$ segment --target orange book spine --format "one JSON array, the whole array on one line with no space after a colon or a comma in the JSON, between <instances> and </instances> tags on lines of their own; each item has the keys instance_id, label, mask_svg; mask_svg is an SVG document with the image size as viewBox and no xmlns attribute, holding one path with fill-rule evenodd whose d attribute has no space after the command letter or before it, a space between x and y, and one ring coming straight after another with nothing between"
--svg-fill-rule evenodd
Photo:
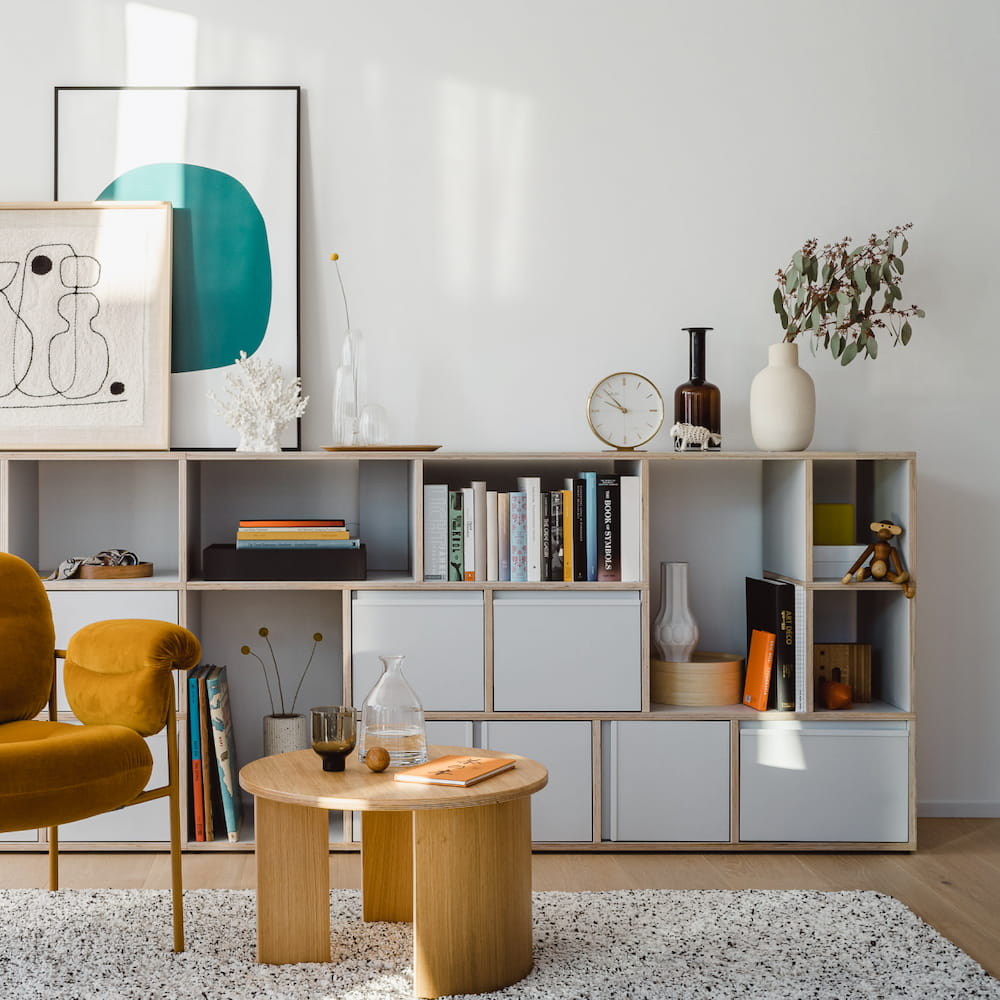
<instances>
[{"instance_id":1,"label":"orange book spine","mask_svg":"<svg viewBox=\"0 0 1000 1000\"><path fill-rule=\"evenodd\" d=\"M751 634L751 640L748 658L743 703L759 711L766 711L776 639L775 633L754 629Z\"/></svg>"}]
</instances>

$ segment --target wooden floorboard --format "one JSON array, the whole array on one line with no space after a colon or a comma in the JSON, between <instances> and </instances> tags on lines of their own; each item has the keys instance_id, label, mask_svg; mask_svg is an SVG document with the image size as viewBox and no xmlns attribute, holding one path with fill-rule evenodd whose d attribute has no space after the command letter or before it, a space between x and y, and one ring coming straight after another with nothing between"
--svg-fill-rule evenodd
<instances>
[{"instance_id":1,"label":"wooden floorboard","mask_svg":"<svg viewBox=\"0 0 1000 1000\"><path fill-rule=\"evenodd\" d=\"M533 886L535 890L594 891L646 888L871 890L894 896L975 959L994 976L1000 978L1000 819L928 819L919 820L917 853L621 853L540 853L533 856ZM169 857L163 853L67 853L61 857L61 885L66 888L169 888ZM184 855L184 879L186 888L255 888L255 870L253 854L213 852ZM0 888L42 887L47 883L47 857L39 853L0 853ZM352 853L330 854L331 885L340 888L361 888L360 856Z\"/></svg>"}]
</instances>

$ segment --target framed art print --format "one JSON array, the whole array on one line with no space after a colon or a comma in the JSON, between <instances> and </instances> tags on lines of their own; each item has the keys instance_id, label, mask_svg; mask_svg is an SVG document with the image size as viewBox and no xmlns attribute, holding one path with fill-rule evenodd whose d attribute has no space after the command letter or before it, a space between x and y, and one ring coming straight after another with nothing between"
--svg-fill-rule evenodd
<instances>
[{"instance_id":1,"label":"framed art print","mask_svg":"<svg viewBox=\"0 0 1000 1000\"><path fill-rule=\"evenodd\" d=\"M42 203L0 204L0 449L166 449L169 445L169 379L171 240L172 212L169 203Z\"/></svg>"},{"instance_id":2,"label":"framed art print","mask_svg":"<svg viewBox=\"0 0 1000 1000\"><path fill-rule=\"evenodd\" d=\"M168 201L173 205L173 246L170 446L176 449L226 449L236 447L239 433L225 425L208 393L225 398L225 378L242 352L276 362L287 376L298 375L298 302L299 87L59 87L55 89L56 144L55 199L119 202ZM287 448L299 447L299 423L295 420L285 430L280 443Z\"/></svg>"}]
</instances>

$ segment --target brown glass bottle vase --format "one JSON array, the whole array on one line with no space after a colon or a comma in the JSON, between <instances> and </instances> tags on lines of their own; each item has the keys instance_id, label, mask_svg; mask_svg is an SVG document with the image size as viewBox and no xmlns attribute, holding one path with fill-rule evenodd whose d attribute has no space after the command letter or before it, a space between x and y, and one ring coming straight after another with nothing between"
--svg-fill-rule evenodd
<instances>
[{"instance_id":1,"label":"brown glass bottle vase","mask_svg":"<svg viewBox=\"0 0 1000 1000\"><path fill-rule=\"evenodd\" d=\"M719 450L721 443L721 404L719 388L706 380L706 334L713 328L703 327L682 328L689 333L690 352L689 371L689 380L676 388L674 395L674 413L675 429L672 433L675 451L703 450Z\"/></svg>"}]
</instances>

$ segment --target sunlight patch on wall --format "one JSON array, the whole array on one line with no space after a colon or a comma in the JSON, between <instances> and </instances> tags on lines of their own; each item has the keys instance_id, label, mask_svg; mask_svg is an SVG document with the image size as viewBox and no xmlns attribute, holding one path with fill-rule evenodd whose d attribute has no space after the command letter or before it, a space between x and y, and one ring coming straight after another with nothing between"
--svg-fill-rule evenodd
<instances>
[{"instance_id":1,"label":"sunlight patch on wall","mask_svg":"<svg viewBox=\"0 0 1000 1000\"><path fill-rule=\"evenodd\" d=\"M446 280L454 293L464 298L485 292L504 298L514 295L519 285L523 256L520 251L526 236L526 206L527 176L533 110L529 98L493 88L485 88L459 80L446 80L440 85L438 150L440 162L439 178ZM484 262L488 273L477 272L477 261Z\"/></svg>"}]
</instances>

